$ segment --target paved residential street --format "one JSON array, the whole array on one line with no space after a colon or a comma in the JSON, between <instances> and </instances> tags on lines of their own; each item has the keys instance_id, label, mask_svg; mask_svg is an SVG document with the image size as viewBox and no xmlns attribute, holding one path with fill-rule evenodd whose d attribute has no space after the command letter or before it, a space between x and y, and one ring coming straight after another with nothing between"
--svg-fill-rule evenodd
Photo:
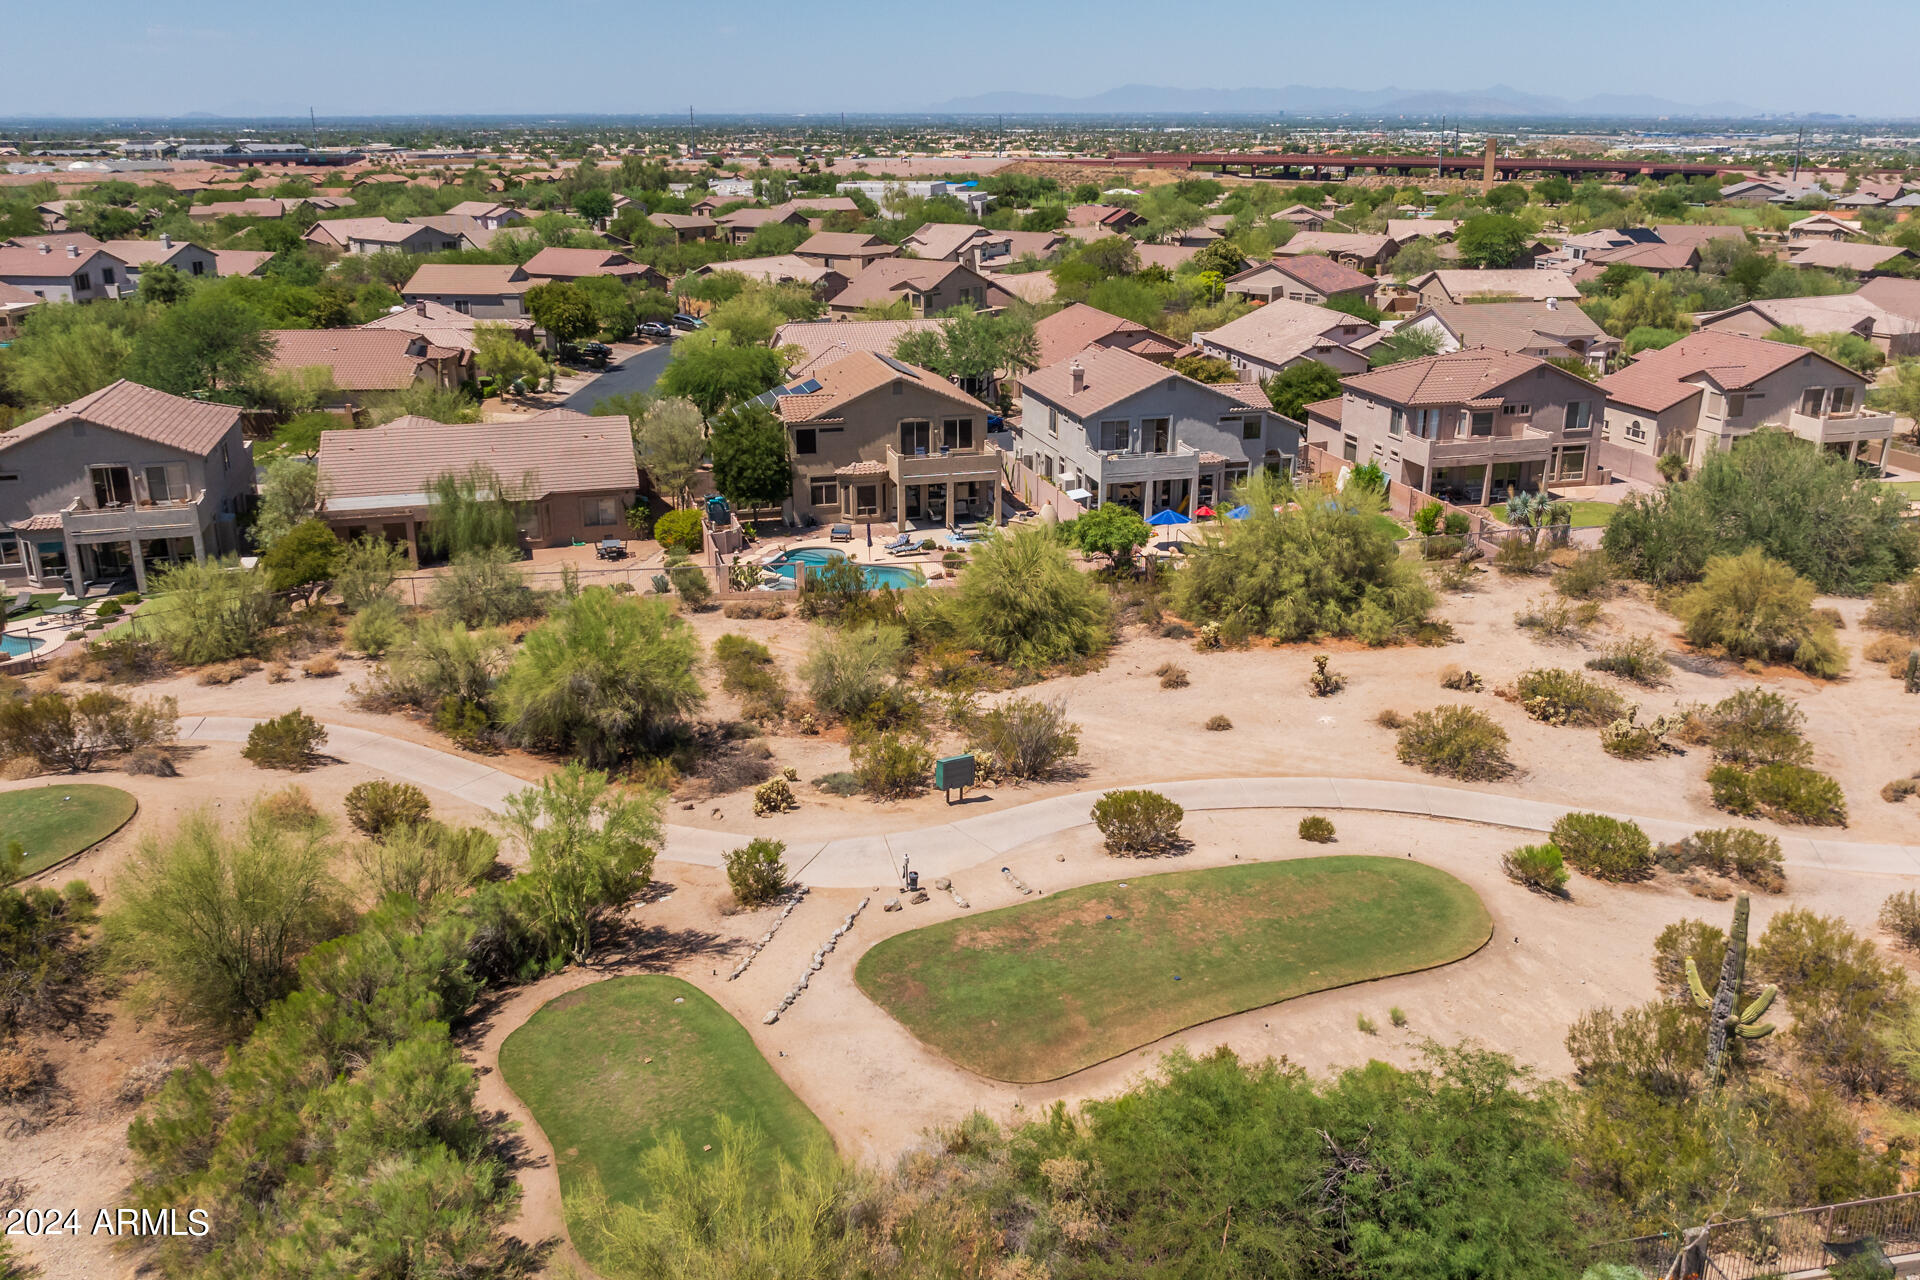
<instances>
[{"instance_id":1,"label":"paved residential street","mask_svg":"<svg viewBox=\"0 0 1920 1280\"><path fill-rule=\"evenodd\" d=\"M633 392L648 392L664 368L671 352L671 343L660 343L623 356L618 367L609 369L566 398L563 407L585 413L591 412L594 405L606 397ZM632 350L623 344L616 350Z\"/></svg>"}]
</instances>

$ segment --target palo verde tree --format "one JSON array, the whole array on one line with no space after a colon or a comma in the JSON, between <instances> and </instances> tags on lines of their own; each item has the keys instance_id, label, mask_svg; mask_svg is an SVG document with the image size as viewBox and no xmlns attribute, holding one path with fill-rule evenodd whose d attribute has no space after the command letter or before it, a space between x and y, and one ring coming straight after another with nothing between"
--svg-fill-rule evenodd
<instances>
[{"instance_id":1,"label":"palo verde tree","mask_svg":"<svg viewBox=\"0 0 1920 1280\"><path fill-rule=\"evenodd\" d=\"M1688 955L1685 961L1688 984L1695 1005L1708 1011L1708 1043L1705 1074L1710 1085L1718 1083L1730 1036L1756 1041L1773 1033L1774 1025L1757 1023L1777 995L1777 987L1767 985L1745 1009L1737 1012L1744 978L1750 905L1747 894L1737 897L1734 917L1717 986L1710 994L1701 979L1694 956Z\"/></svg>"},{"instance_id":2,"label":"palo verde tree","mask_svg":"<svg viewBox=\"0 0 1920 1280\"><path fill-rule=\"evenodd\" d=\"M527 496L535 486L531 475L509 483L484 464L475 463L464 472L446 472L435 478L429 491L426 539L435 551L451 556L488 548L518 548L519 528Z\"/></svg>"}]
</instances>

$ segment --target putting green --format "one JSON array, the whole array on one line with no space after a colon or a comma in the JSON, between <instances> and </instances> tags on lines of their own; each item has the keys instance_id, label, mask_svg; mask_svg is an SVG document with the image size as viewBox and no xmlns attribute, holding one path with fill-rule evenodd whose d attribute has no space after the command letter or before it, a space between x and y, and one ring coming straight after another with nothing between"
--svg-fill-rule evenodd
<instances>
[{"instance_id":1,"label":"putting green","mask_svg":"<svg viewBox=\"0 0 1920 1280\"><path fill-rule=\"evenodd\" d=\"M1472 889L1443 871L1406 859L1347 855L1140 876L1063 891L1049 897L896 935L870 948L855 968L860 988L924 1042L965 1068L996 1079L1026 1083L1057 1079L1191 1026L1308 993L1450 963L1472 953L1490 937L1491 917Z\"/></svg>"},{"instance_id":2,"label":"putting green","mask_svg":"<svg viewBox=\"0 0 1920 1280\"><path fill-rule=\"evenodd\" d=\"M138 806L134 796L120 789L98 784L63 783L0 793L0 847L17 840L26 852L20 876L32 875L86 849L120 830L133 816Z\"/></svg>"}]
</instances>

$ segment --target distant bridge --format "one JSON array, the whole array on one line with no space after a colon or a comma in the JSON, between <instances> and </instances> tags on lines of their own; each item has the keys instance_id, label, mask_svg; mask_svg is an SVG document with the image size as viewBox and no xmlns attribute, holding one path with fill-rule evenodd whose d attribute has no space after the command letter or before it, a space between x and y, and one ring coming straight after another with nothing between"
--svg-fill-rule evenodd
<instances>
[{"instance_id":1,"label":"distant bridge","mask_svg":"<svg viewBox=\"0 0 1920 1280\"><path fill-rule=\"evenodd\" d=\"M1334 170L1345 176L1363 172L1395 176L1439 169L1441 176L1481 177L1488 161L1484 155L1356 155L1352 154L1199 152L1191 153L1108 153L1108 162L1130 168L1180 168L1259 178L1326 180ZM1619 177L1625 181L1644 176L1660 180L1670 176L1711 177L1732 171L1729 166L1661 160L1600 159L1554 159L1496 155L1491 162L1496 177L1505 181L1527 174L1578 177ZM1085 159L1055 161L1061 163L1087 163Z\"/></svg>"}]
</instances>

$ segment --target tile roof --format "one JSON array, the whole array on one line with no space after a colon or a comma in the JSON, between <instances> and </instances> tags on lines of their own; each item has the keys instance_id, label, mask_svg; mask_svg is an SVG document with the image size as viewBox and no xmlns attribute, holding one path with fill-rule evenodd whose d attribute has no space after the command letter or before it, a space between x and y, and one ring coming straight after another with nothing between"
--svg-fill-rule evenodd
<instances>
[{"instance_id":1,"label":"tile roof","mask_svg":"<svg viewBox=\"0 0 1920 1280\"><path fill-rule=\"evenodd\" d=\"M422 505L435 478L482 463L508 482L533 474L537 498L549 494L638 488L638 478L629 420L622 415L594 417L565 410L556 410L513 421L473 424L444 424L416 416L403 417L378 428L322 432L317 463L329 486L327 509L337 512L345 505L380 498L397 499L392 505Z\"/></svg>"},{"instance_id":2,"label":"tile roof","mask_svg":"<svg viewBox=\"0 0 1920 1280\"><path fill-rule=\"evenodd\" d=\"M793 281L814 284L829 276L840 277L840 272L788 254L756 258L723 260L707 264L694 270L690 275L701 276L731 272L767 283Z\"/></svg>"},{"instance_id":3,"label":"tile roof","mask_svg":"<svg viewBox=\"0 0 1920 1280\"><path fill-rule=\"evenodd\" d=\"M1193 335L1196 342L1205 340L1256 359L1262 363L1278 367L1328 345L1348 345L1374 332L1376 327L1367 321L1320 305L1281 299L1270 302L1214 330ZM1351 327L1353 334L1342 332Z\"/></svg>"},{"instance_id":4,"label":"tile roof","mask_svg":"<svg viewBox=\"0 0 1920 1280\"><path fill-rule=\"evenodd\" d=\"M1223 382L1211 384L1215 389L1234 398L1237 402L1248 407L1272 411L1272 403L1261 384L1254 382Z\"/></svg>"},{"instance_id":5,"label":"tile roof","mask_svg":"<svg viewBox=\"0 0 1920 1280\"><path fill-rule=\"evenodd\" d=\"M206 455L240 421L240 411L234 406L211 404L169 394L122 379L0 434L0 451L39 434L78 421L191 453Z\"/></svg>"},{"instance_id":6,"label":"tile roof","mask_svg":"<svg viewBox=\"0 0 1920 1280\"><path fill-rule=\"evenodd\" d=\"M1374 280L1355 269L1328 257L1309 255L1293 258L1277 259L1272 264L1274 269L1325 296L1356 290L1370 290L1376 285Z\"/></svg>"},{"instance_id":7,"label":"tile roof","mask_svg":"<svg viewBox=\"0 0 1920 1280\"><path fill-rule=\"evenodd\" d=\"M821 390L812 393L777 397L774 404L780 417L788 424L822 420L834 416L850 402L905 377L919 386L984 414L992 411L948 381L927 370L893 360L873 351L855 351L811 371L812 378L821 384Z\"/></svg>"},{"instance_id":8,"label":"tile roof","mask_svg":"<svg viewBox=\"0 0 1920 1280\"><path fill-rule=\"evenodd\" d=\"M398 244L418 234L421 229L419 225L407 222L396 222L383 217L351 217L316 222L307 234L323 233L344 244L354 239L386 244Z\"/></svg>"},{"instance_id":9,"label":"tile roof","mask_svg":"<svg viewBox=\"0 0 1920 1280\"><path fill-rule=\"evenodd\" d=\"M274 345L267 367L279 373L321 365L332 370L334 385L345 391L398 390L411 386L418 376L425 355L423 338L415 332L381 328L306 330L268 330L267 335Z\"/></svg>"},{"instance_id":10,"label":"tile roof","mask_svg":"<svg viewBox=\"0 0 1920 1280\"><path fill-rule=\"evenodd\" d=\"M1557 349L1555 354L1571 354L1566 344L1570 338L1606 344L1613 340L1578 307L1549 307L1543 302L1521 301L1500 303L1439 303L1421 310L1434 315L1463 346L1490 347L1517 353L1544 347Z\"/></svg>"},{"instance_id":11,"label":"tile roof","mask_svg":"<svg viewBox=\"0 0 1920 1280\"><path fill-rule=\"evenodd\" d=\"M1893 246L1825 241L1813 241L1790 246L1789 261L1792 266L1850 270L1860 272L1874 270L1897 258L1910 256L1905 248Z\"/></svg>"},{"instance_id":12,"label":"tile roof","mask_svg":"<svg viewBox=\"0 0 1920 1280\"><path fill-rule=\"evenodd\" d=\"M1055 364L1088 347L1119 336L1116 345L1127 346L1142 338L1154 338L1176 350L1181 344L1134 321L1105 312L1084 303L1074 303L1039 321L1034 326L1038 364L1042 368Z\"/></svg>"},{"instance_id":13,"label":"tile roof","mask_svg":"<svg viewBox=\"0 0 1920 1280\"><path fill-rule=\"evenodd\" d=\"M1525 268L1510 269L1440 269L1410 281L1409 286L1417 291L1432 283L1438 284L1451 299L1456 300L1479 296L1511 296L1515 298L1542 300L1549 297L1576 301L1581 295L1566 272Z\"/></svg>"},{"instance_id":14,"label":"tile roof","mask_svg":"<svg viewBox=\"0 0 1920 1280\"><path fill-rule=\"evenodd\" d=\"M1688 380L1705 376L1723 390L1741 390L1813 353L1800 346L1703 329L1664 349L1642 352L1631 364L1601 379L1598 385L1614 400L1652 412L1663 411L1701 392L1701 386Z\"/></svg>"},{"instance_id":15,"label":"tile roof","mask_svg":"<svg viewBox=\"0 0 1920 1280\"><path fill-rule=\"evenodd\" d=\"M931 292L956 274L963 274L986 283L989 292L983 301L987 306L998 305L991 294L996 290L1001 293L1000 303L1005 301L1005 291L963 264L923 259L886 258L875 261L854 277L847 287L831 301L836 308L851 308L873 303L884 305L894 302L902 291L910 288L918 292Z\"/></svg>"},{"instance_id":16,"label":"tile roof","mask_svg":"<svg viewBox=\"0 0 1920 1280\"><path fill-rule=\"evenodd\" d=\"M1297 233L1284 245L1274 251L1275 257L1296 256L1313 253L1349 253L1365 258L1378 257L1393 243L1388 236L1381 234L1350 233L1319 231L1302 231Z\"/></svg>"},{"instance_id":17,"label":"tile roof","mask_svg":"<svg viewBox=\"0 0 1920 1280\"><path fill-rule=\"evenodd\" d=\"M446 210L447 215L453 216L477 218L501 216L515 212L512 207L498 202L469 200L460 202Z\"/></svg>"},{"instance_id":18,"label":"tile roof","mask_svg":"<svg viewBox=\"0 0 1920 1280\"><path fill-rule=\"evenodd\" d=\"M512 231L508 227L488 228L477 218L461 215L445 214L408 217L407 224L414 226L425 226L449 235L457 235L467 240L476 248L485 249L491 246L496 237Z\"/></svg>"},{"instance_id":19,"label":"tile roof","mask_svg":"<svg viewBox=\"0 0 1920 1280\"><path fill-rule=\"evenodd\" d=\"M194 205L187 211L191 219L214 219L226 216L277 218L284 216L287 203L279 199L261 198L250 198L237 201L216 202L204 205Z\"/></svg>"},{"instance_id":20,"label":"tile roof","mask_svg":"<svg viewBox=\"0 0 1920 1280\"><path fill-rule=\"evenodd\" d=\"M639 274L646 270L622 254L609 249L593 249L548 247L536 252L521 268L529 276L579 277L586 276Z\"/></svg>"},{"instance_id":21,"label":"tile roof","mask_svg":"<svg viewBox=\"0 0 1920 1280\"><path fill-rule=\"evenodd\" d=\"M1854 296L1867 299L1886 310L1911 319L1920 320L1920 281L1891 277L1881 277L1864 283Z\"/></svg>"},{"instance_id":22,"label":"tile roof","mask_svg":"<svg viewBox=\"0 0 1920 1280\"><path fill-rule=\"evenodd\" d=\"M107 255L100 249L81 249L78 257L70 257L62 251L43 253L37 248L13 247L0 247L0 278L25 279L66 278L86 268L90 262Z\"/></svg>"},{"instance_id":23,"label":"tile roof","mask_svg":"<svg viewBox=\"0 0 1920 1280\"><path fill-rule=\"evenodd\" d=\"M1310 208L1303 204L1296 203L1270 215L1270 220L1286 220L1292 222L1301 222L1309 220L1325 221L1327 214L1322 210Z\"/></svg>"},{"instance_id":24,"label":"tile roof","mask_svg":"<svg viewBox=\"0 0 1920 1280\"><path fill-rule=\"evenodd\" d=\"M976 240L998 239L1003 237L974 224L927 223L905 238L905 243L914 248L920 257L939 260L954 260L965 247Z\"/></svg>"},{"instance_id":25,"label":"tile roof","mask_svg":"<svg viewBox=\"0 0 1920 1280\"><path fill-rule=\"evenodd\" d=\"M932 319L907 319L903 320L790 322L781 325L775 332L772 344L776 349L789 346L799 347L805 354L789 371L796 379L813 370L833 363L851 352L864 351L891 354L901 338L913 333L939 330L943 322Z\"/></svg>"},{"instance_id":26,"label":"tile roof","mask_svg":"<svg viewBox=\"0 0 1920 1280\"><path fill-rule=\"evenodd\" d=\"M1428 237L1439 239L1451 237L1456 234L1460 225L1460 220L1452 219L1388 219L1386 235L1397 244L1404 244L1414 239Z\"/></svg>"},{"instance_id":27,"label":"tile roof","mask_svg":"<svg viewBox=\"0 0 1920 1280\"><path fill-rule=\"evenodd\" d=\"M1342 397L1334 397L1309 403L1303 406L1303 413L1309 417L1318 417L1329 420L1336 424L1341 421L1344 401Z\"/></svg>"},{"instance_id":28,"label":"tile roof","mask_svg":"<svg viewBox=\"0 0 1920 1280\"><path fill-rule=\"evenodd\" d=\"M1035 305L1043 305L1054 300L1057 290L1057 286L1050 273L1045 271L1027 272L987 273L988 278L997 286L1009 293Z\"/></svg>"},{"instance_id":29,"label":"tile roof","mask_svg":"<svg viewBox=\"0 0 1920 1280\"><path fill-rule=\"evenodd\" d=\"M1095 345L1021 377L1022 389L1036 393L1081 420L1149 389L1181 377L1162 366L1120 349ZM1073 369L1077 365L1084 374L1080 391L1073 390Z\"/></svg>"},{"instance_id":30,"label":"tile roof","mask_svg":"<svg viewBox=\"0 0 1920 1280\"><path fill-rule=\"evenodd\" d=\"M718 225L713 219L698 215L686 215L666 213L654 213L647 216L652 224L674 230L701 230L710 231L716 229Z\"/></svg>"},{"instance_id":31,"label":"tile roof","mask_svg":"<svg viewBox=\"0 0 1920 1280\"><path fill-rule=\"evenodd\" d=\"M1789 232L1802 229L1840 230L1848 234L1858 234L1861 230L1857 223L1841 219L1826 213L1816 213L1789 224Z\"/></svg>"},{"instance_id":32,"label":"tile roof","mask_svg":"<svg viewBox=\"0 0 1920 1280\"><path fill-rule=\"evenodd\" d=\"M44 233L14 238L5 242L5 247L31 248L37 251L42 244L47 245L54 254L64 254L68 245L77 246L83 254L103 250L105 246L103 242L84 232L70 231L66 232Z\"/></svg>"},{"instance_id":33,"label":"tile roof","mask_svg":"<svg viewBox=\"0 0 1920 1280\"><path fill-rule=\"evenodd\" d=\"M0 281L0 308L10 308L43 304L44 299L28 290Z\"/></svg>"},{"instance_id":34,"label":"tile roof","mask_svg":"<svg viewBox=\"0 0 1920 1280\"><path fill-rule=\"evenodd\" d=\"M1160 266L1175 272L1178 267L1194 258L1199 252L1199 247L1187 245L1152 244L1140 244L1135 247L1136 254L1143 267Z\"/></svg>"},{"instance_id":35,"label":"tile roof","mask_svg":"<svg viewBox=\"0 0 1920 1280\"><path fill-rule=\"evenodd\" d=\"M429 263L420 266L401 290L403 297L410 294L501 295L523 293L534 284L520 267L514 265Z\"/></svg>"},{"instance_id":36,"label":"tile roof","mask_svg":"<svg viewBox=\"0 0 1920 1280\"><path fill-rule=\"evenodd\" d=\"M1414 359L1341 379L1344 388L1384 401L1407 406L1450 406L1488 399L1502 386L1539 368L1553 368L1537 358L1490 348L1469 348L1458 351ZM1560 376L1568 378L1575 376L1556 369Z\"/></svg>"},{"instance_id":37,"label":"tile roof","mask_svg":"<svg viewBox=\"0 0 1920 1280\"><path fill-rule=\"evenodd\" d=\"M218 249L212 251L215 258L215 270L218 277L246 276L255 274L276 255L272 250L240 250Z\"/></svg>"},{"instance_id":38,"label":"tile roof","mask_svg":"<svg viewBox=\"0 0 1920 1280\"><path fill-rule=\"evenodd\" d=\"M1662 242L1631 244L1622 247L1601 249L1589 252L1585 262L1603 268L1617 263L1657 272L1691 269L1698 264L1698 248L1692 243L1675 244Z\"/></svg>"},{"instance_id":39,"label":"tile roof","mask_svg":"<svg viewBox=\"0 0 1920 1280\"><path fill-rule=\"evenodd\" d=\"M1128 218L1138 217L1125 207L1099 204L1082 204L1071 207L1067 214L1069 224L1078 227L1104 226L1116 221L1124 221Z\"/></svg>"},{"instance_id":40,"label":"tile roof","mask_svg":"<svg viewBox=\"0 0 1920 1280\"><path fill-rule=\"evenodd\" d=\"M187 250L202 247L187 241L175 241L170 247L157 240L116 240L104 242L102 248L108 253L129 265L143 268L158 263L166 263Z\"/></svg>"},{"instance_id":41,"label":"tile roof","mask_svg":"<svg viewBox=\"0 0 1920 1280\"><path fill-rule=\"evenodd\" d=\"M872 235L852 232L823 232L814 233L794 250L795 254L838 257L849 256L892 256L898 252L896 247Z\"/></svg>"},{"instance_id":42,"label":"tile roof","mask_svg":"<svg viewBox=\"0 0 1920 1280\"><path fill-rule=\"evenodd\" d=\"M799 213L803 215L813 213L860 212L859 205L849 196L822 196L793 199L772 207L771 212L784 216Z\"/></svg>"},{"instance_id":43,"label":"tile roof","mask_svg":"<svg viewBox=\"0 0 1920 1280\"><path fill-rule=\"evenodd\" d=\"M1705 224L1657 224L1650 228L1662 242L1669 244L1690 244L1697 247L1713 239L1728 239L1746 242L1747 236L1745 228L1735 225Z\"/></svg>"},{"instance_id":44,"label":"tile roof","mask_svg":"<svg viewBox=\"0 0 1920 1280\"><path fill-rule=\"evenodd\" d=\"M1700 315L1698 319L1702 327L1746 311L1772 327L1794 327L1811 334L1856 330L1864 322L1876 337L1920 332L1920 314L1910 316L1896 313L1875 301L1863 290L1850 294L1774 299L1757 299L1733 308Z\"/></svg>"},{"instance_id":45,"label":"tile roof","mask_svg":"<svg viewBox=\"0 0 1920 1280\"><path fill-rule=\"evenodd\" d=\"M474 330L477 323L503 325L517 334L530 337L535 326L530 319L518 317L496 320L476 320L473 316L441 303L420 298L358 327L365 329L388 329L419 335L438 347L469 351L475 350Z\"/></svg>"}]
</instances>

